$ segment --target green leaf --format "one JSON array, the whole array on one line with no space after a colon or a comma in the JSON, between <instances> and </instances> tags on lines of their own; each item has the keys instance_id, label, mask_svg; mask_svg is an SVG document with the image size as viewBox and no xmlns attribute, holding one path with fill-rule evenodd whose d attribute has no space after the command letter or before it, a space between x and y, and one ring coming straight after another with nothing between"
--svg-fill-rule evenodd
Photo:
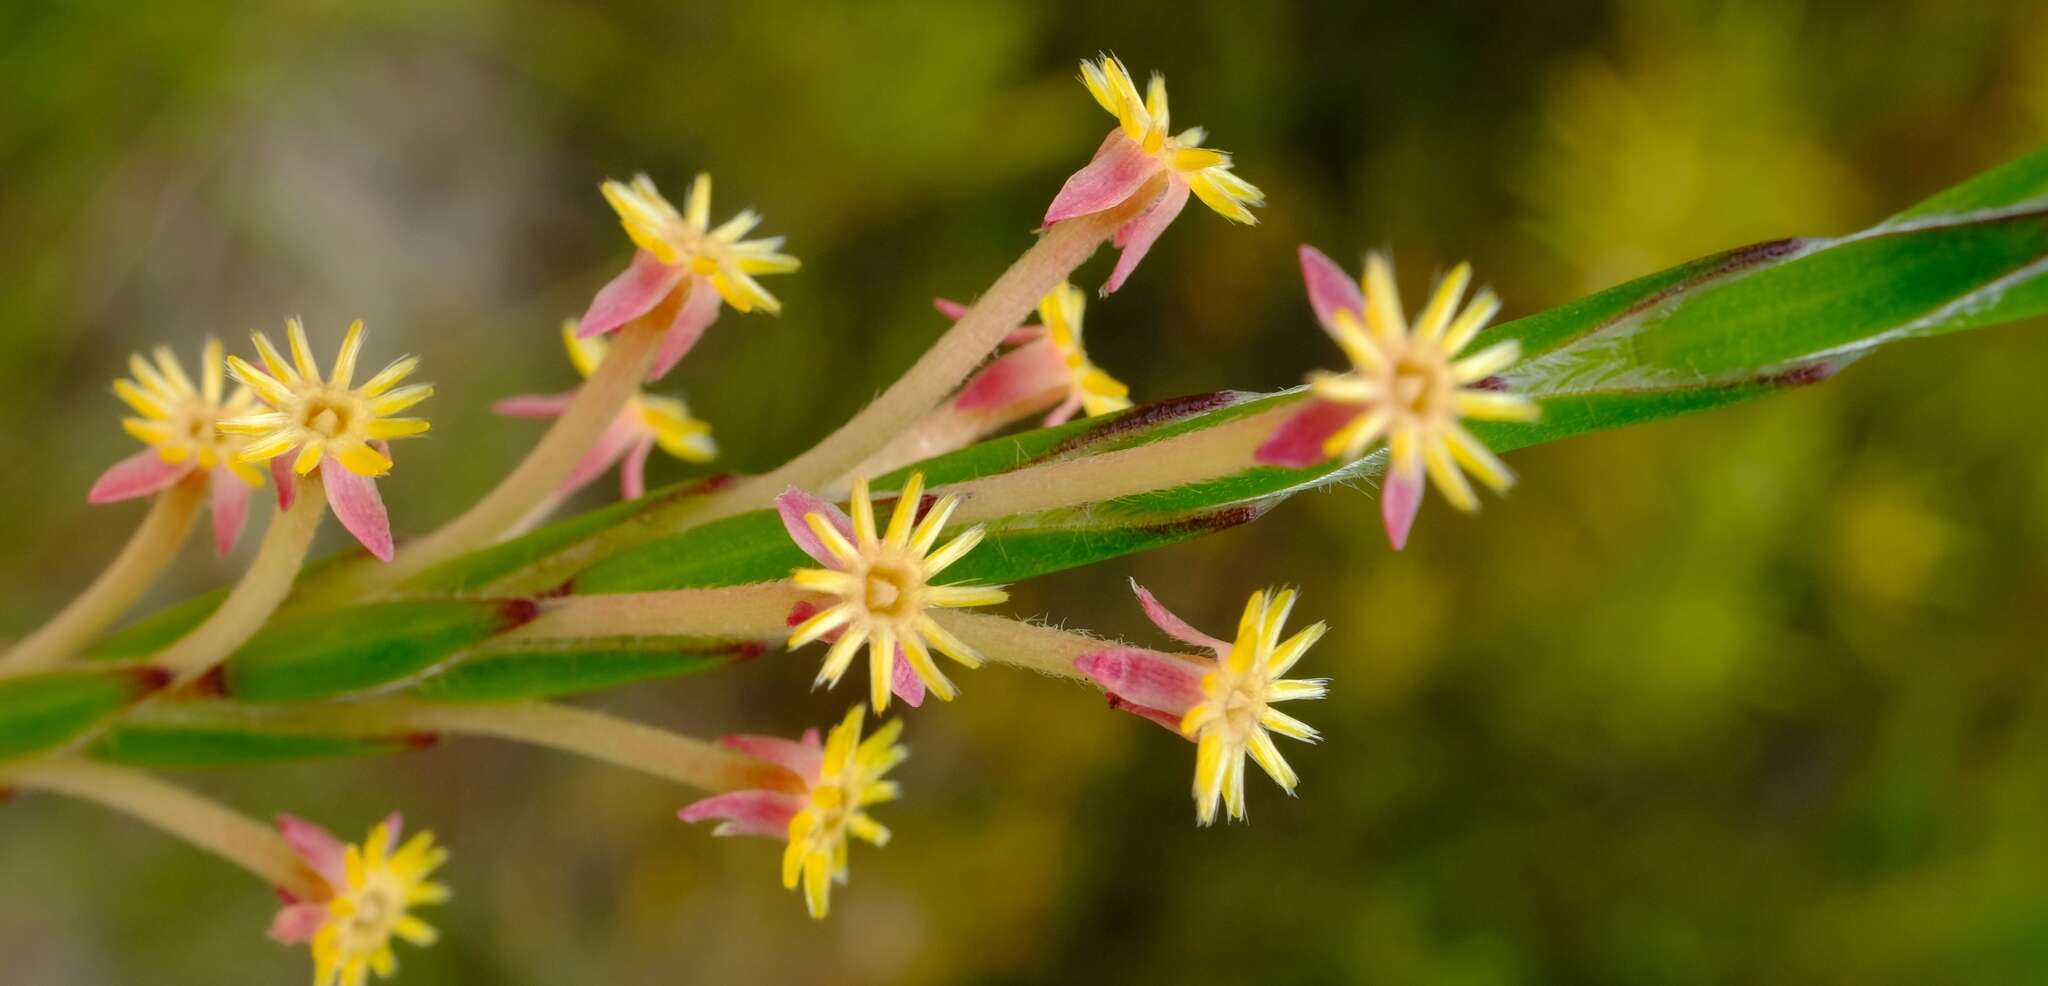
<instances>
[{"instance_id":1,"label":"green leaf","mask_svg":"<svg viewBox=\"0 0 2048 986\"><path fill-rule=\"evenodd\" d=\"M112 762L153 769L232 766L287 761L381 756L411 751L433 742L433 736L359 737L239 728L150 723L117 725L89 748L91 756Z\"/></svg>"},{"instance_id":2,"label":"green leaf","mask_svg":"<svg viewBox=\"0 0 2048 986\"><path fill-rule=\"evenodd\" d=\"M1978 176L1932 197L1893 218L1890 223L1919 219L1937 215L1960 215L1977 211L2048 203L2048 148L2043 148Z\"/></svg>"},{"instance_id":3,"label":"green leaf","mask_svg":"<svg viewBox=\"0 0 2048 986\"><path fill-rule=\"evenodd\" d=\"M168 683L168 675L156 668L125 668L83 671L56 671L0 679L0 761L56 747L78 736L102 720Z\"/></svg>"},{"instance_id":4,"label":"green leaf","mask_svg":"<svg viewBox=\"0 0 2048 986\"><path fill-rule=\"evenodd\" d=\"M425 679L414 689L421 697L444 702L487 702L560 697L608 688L651 679L679 676L717 668L757 656L762 649L759 643L686 638L650 637L563 641L526 641L488 646L450 668Z\"/></svg>"},{"instance_id":5,"label":"green leaf","mask_svg":"<svg viewBox=\"0 0 2048 986\"><path fill-rule=\"evenodd\" d=\"M237 650L224 665L223 688L230 697L247 702L283 702L325 698L376 688L422 672L459 651L526 622L536 614L536 606L526 599L504 600L407 600L310 613L273 623Z\"/></svg>"},{"instance_id":6,"label":"green leaf","mask_svg":"<svg viewBox=\"0 0 2048 986\"><path fill-rule=\"evenodd\" d=\"M226 587L204 593L155 613L105 638L88 648L84 656L89 659L138 660L156 653L186 634L206 619L220 604L227 594Z\"/></svg>"},{"instance_id":7,"label":"green leaf","mask_svg":"<svg viewBox=\"0 0 2048 986\"><path fill-rule=\"evenodd\" d=\"M663 502L693 497L714 487L712 483L700 482L667 487L637 500L619 502L539 528L523 536L464 555L414 576L403 585L407 591L454 594L480 589L504 575L550 555Z\"/></svg>"}]
</instances>

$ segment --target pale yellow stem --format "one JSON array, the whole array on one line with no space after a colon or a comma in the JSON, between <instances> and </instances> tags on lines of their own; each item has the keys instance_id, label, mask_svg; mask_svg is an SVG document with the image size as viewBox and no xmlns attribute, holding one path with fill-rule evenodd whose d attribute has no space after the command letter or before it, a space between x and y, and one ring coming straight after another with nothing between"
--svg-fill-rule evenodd
<instances>
[{"instance_id":1,"label":"pale yellow stem","mask_svg":"<svg viewBox=\"0 0 2048 986\"><path fill-rule=\"evenodd\" d=\"M799 790L801 782L786 770L714 744L635 722L576 707L546 702L481 705L433 705L413 702L396 711L398 720L412 729L492 737L537 745L579 755L707 791L718 792L748 788Z\"/></svg>"},{"instance_id":2,"label":"pale yellow stem","mask_svg":"<svg viewBox=\"0 0 2048 986\"><path fill-rule=\"evenodd\" d=\"M181 481L156 495L144 519L112 563L81 593L45 625L0 655L0 674L24 673L53 667L72 657L122 615L153 584L176 555L190 533L207 489L210 472L196 469Z\"/></svg>"},{"instance_id":3,"label":"pale yellow stem","mask_svg":"<svg viewBox=\"0 0 2048 986\"><path fill-rule=\"evenodd\" d=\"M799 602L821 598L784 581L710 589L686 589L640 593L594 594L541 601L542 613L534 620L502 636L503 640L644 636L777 637L788 633L787 616Z\"/></svg>"},{"instance_id":4,"label":"pale yellow stem","mask_svg":"<svg viewBox=\"0 0 2048 986\"><path fill-rule=\"evenodd\" d=\"M787 770L718 745L651 726L568 705L537 701L445 705L414 699L387 699L285 707L259 707L223 700L189 701L138 710L135 721L195 726L292 730L299 733L362 736L379 736L418 733L482 736L527 743L579 755L712 792L751 788L801 791L801 782Z\"/></svg>"},{"instance_id":5,"label":"pale yellow stem","mask_svg":"<svg viewBox=\"0 0 2048 986\"><path fill-rule=\"evenodd\" d=\"M1006 407L961 410L950 400L934 410L825 488L812 491L825 495L836 495L849 489L856 478L881 476L907 465L959 450L1021 419L1042 413L1059 404L1062 392L1052 391L1039 400L1024 402Z\"/></svg>"},{"instance_id":6,"label":"pale yellow stem","mask_svg":"<svg viewBox=\"0 0 2048 986\"><path fill-rule=\"evenodd\" d=\"M930 614L939 625L975 649L989 661L1032 670L1055 676L1088 680L1074 665L1074 659L1088 653L1125 645L1115 641L996 615L953 610L934 610Z\"/></svg>"},{"instance_id":7,"label":"pale yellow stem","mask_svg":"<svg viewBox=\"0 0 2048 986\"><path fill-rule=\"evenodd\" d=\"M139 771L65 757L16 765L0 770L0 787L13 786L56 793L99 804L141 820L238 866L267 883L302 899L316 899L323 891L316 877L301 863L277 830L208 798Z\"/></svg>"},{"instance_id":8,"label":"pale yellow stem","mask_svg":"<svg viewBox=\"0 0 2048 986\"><path fill-rule=\"evenodd\" d=\"M1094 253L1118 228L1154 201L1162 188L1156 180L1116 208L1054 224L982 295L938 342L878 398L810 450L751 484L758 499L774 496L787 486L814 488L845 474L945 399L1049 293Z\"/></svg>"},{"instance_id":9,"label":"pale yellow stem","mask_svg":"<svg viewBox=\"0 0 2048 986\"><path fill-rule=\"evenodd\" d=\"M153 657L150 663L172 672L175 684L190 681L216 666L257 632L291 591L326 509L325 490L317 474L299 479L296 500L289 509L274 514L251 565L215 611L204 622ZM331 463L321 468L340 468Z\"/></svg>"},{"instance_id":10,"label":"pale yellow stem","mask_svg":"<svg viewBox=\"0 0 2048 986\"><path fill-rule=\"evenodd\" d=\"M658 355L661 341L674 313L672 300L619 329L602 362L527 456L499 484L463 514L427 536L402 546L391 563L383 565L356 564L319 587L318 595L331 600L359 598L385 589L468 551L491 543L510 532L558 492L562 483L637 392Z\"/></svg>"},{"instance_id":11,"label":"pale yellow stem","mask_svg":"<svg viewBox=\"0 0 2048 986\"><path fill-rule=\"evenodd\" d=\"M1226 477L1257 466L1254 453L1296 408L1290 405L1257 412L1211 427L1124 450L1047 463L945 486L943 492L960 494L964 500L952 519L957 525L1063 507L1094 503Z\"/></svg>"},{"instance_id":12,"label":"pale yellow stem","mask_svg":"<svg viewBox=\"0 0 2048 986\"><path fill-rule=\"evenodd\" d=\"M1042 298L1087 260L1118 228L1153 202L1164 186L1157 179L1116 208L1054 224L978 298L946 334L877 399L811 449L769 474L744 479L721 491L656 507L492 585L493 591L524 592L555 584L611 553L673 533L762 506L788 487L821 489L850 472L944 400L994 350L1009 332L1030 316Z\"/></svg>"}]
</instances>

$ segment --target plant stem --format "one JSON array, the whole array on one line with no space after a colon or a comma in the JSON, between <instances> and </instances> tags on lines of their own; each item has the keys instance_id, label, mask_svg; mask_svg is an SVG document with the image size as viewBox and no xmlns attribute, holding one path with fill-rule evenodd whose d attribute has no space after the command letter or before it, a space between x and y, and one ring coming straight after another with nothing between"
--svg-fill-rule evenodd
<instances>
[{"instance_id":1,"label":"plant stem","mask_svg":"<svg viewBox=\"0 0 2048 986\"><path fill-rule=\"evenodd\" d=\"M525 520L535 509L557 493L563 481L638 390L657 356L661 340L675 312L672 299L621 328L602 362L527 456L492 490L460 516L429 535L402 547L391 563L382 566L358 565L317 590L322 597L355 598L382 590L467 551L492 542Z\"/></svg>"},{"instance_id":2,"label":"plant stem","mask_svg":"<svg viewBox=\"0 0 2048 986\"><path fill-rule=\"evenodd\" d=\"M1087 653L1121 645L1111 640L1001 616L955 610L935 610L930 613L936 622L982 654L989 661L1032 670L1060 677L1088 680L1073 664L1075 658Z\"/></svg>"},{"instance_id":3,"label":"plant stem","mask_svg":"<svg viewBox=\"0 0 2048 986\"><path fill-rule=\"evenodd\" d=\"M322 893L317 881L273 828L201 795L141 772L77 759L67 758L20 764L0 771L0 785L47 791L93 802L143 821L230 862L266 882L301 899L312 899Z\"/></svg>"},{"instance_id":4,"label":"plant stem","mask_svg":"<svg viewBox=\"0 0 2048 986\"><path fill-rule=\"evenodd\" d=\"M1156 198L1159 190L1146 186L1116 208L1054 224L976 300L950 330L883 394L813 448L772 472L747 484L771 497L791 484L808 489L828 483L844 474L943 401L1052 290L1084 262L1129 219Z\"/></svg>"},{"instance_id":5,"label":"plant stem","mask_svg":"<svg viewBox=\"0 0 2048 986\"><path fill-rule=\"evenodd\" d=\"M952 522L968 523L1062 507L1100 502L1135 494L1156 491L1233 475L1258 466L1253 453L1296 408L1280 405L1210 427L1128 449L1036 465L943 487L943 492L960 494L964 499Z\"/></svg>"},{"instance_id":6,"label":"plant stem","mask_svg":"<svg viewBox=\"0 0 2048 986\"><path fill-rule=\"evenodd\" d=\"M413 702L400 711L401 722L415 729L500 738L543 746L612 764L707 791L718 792L748 788L801 790L801 781L781 767L751 758L719 745L587 709L544 701L485 705L433 705Z\"/></svg>"},{"instance_id":7,"label":"plant stem","mask_svg":"<svg viewBox=\"0 0 2048 986\"><path fill-rule=\"evenodd\" d=\"M151 663L172 672L175 684L190 681L216 666L246 641L264 624L290 592L326 509L324 486L315 477L303 477L298 483L297 497L291 508L275 513L250 566L219 606L205 621L152 658ZM330 463L321 468L341 468Z\"/></svg>"},{"instance_id":8,"label":"plant stem","mask_svg":"<svg viewBox=\"0 0 2048 986\"><path fill-rule=\"evenodd\" d=\"M536 619L503 636L503 640L639 636L753 636L775 638L787 633L787 616L799 602L820 598L783 580L712 589L686 589L639 593L595 594L542 601L543 611Z\"/></svg>"},{"instance_id":9,"label":"plant stem","mask_svg":"<svg viewBox=\"0 0 2048 986\"><path fill-rule=\"evenodd\" d=\"M784 769L714 744L651 726L568 705L538 701L480 704L442 704L409 699L391 699L290 707L256 707L225 700L191 701L138 710L138 721L253 728L288 727L299 732L342 735L451 734L494 737L562 750L712 792L749 788L801 790L801 782Z\"/></svg>"},{"instance_id":10,"label":"plant stem","mask_svg":"<svg viewBox=\"0 0 2048 986\"><path fill-rule=\"evenodd\" d=\"M155 496L145 517L116 558L87 588L46 624L0 656L0 673L11 674L45 669L63 663L115 621L152 585L175 556L191 531L207 488L210 472L198 470Z\"/></svg>"},{"instance_id":11,"label":"plant stem","mask_svg":"<svg viewBox=\"0 0 2048 986\"><path fill-rule=\"evenodd\" d=\"M830 489L834 493L849 489L855 478L881 476L904 466L963 448L1023 417L1042 412L1057 404L1060 398L1054 393L1048 399L1007 408L960 410L950 401L934 410L832 483Z\"/></svg>"},{"instance_id":12,"label":"plant stem","mask_svg":"<svg viewBox=\"0 0 2048 986\"><path fill-rule=\"evenodd\" d=\"M877 399L811 449L768 474L745 479L721 491L656 507L492 584L493 591L525 591L557 583L611 553L760 506L790 486L820 490L847 474L944 400L1050 292L1093 254L1117 229L1156 199L1163 186L1157 179L1116 208L1054 224L977 299L945 335Z\"/></svg>"}]
</instances>

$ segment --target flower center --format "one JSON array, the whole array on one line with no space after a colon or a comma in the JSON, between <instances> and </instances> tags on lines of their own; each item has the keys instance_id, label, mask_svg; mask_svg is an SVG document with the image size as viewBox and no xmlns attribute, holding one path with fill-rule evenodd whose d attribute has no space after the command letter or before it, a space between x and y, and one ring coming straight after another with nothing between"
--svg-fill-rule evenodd
<instances>
[{"instance_id":1,"label":"flower center","mask_svg":"<svg viewBox=\"0 0 2048 986\"><path fill-rule=\"evenodd\" d=\"M350 403L326 397L315 397L306 401L302 410L304 426L328 438L333 438L344 434L348 429L353 417L353 409Z\"/></svg>"},{"instance_id":2,"label":"flower center","mask_svg":"<svg viewBox=\"0 0 2048 986\"><path fill-rule=\"evenodd\" d=\"M1249 737L1258 724L1260 716L1267 704L1264 683L1255 675L1245 675L1230 684L1222 702L1222 717L1229 735L1234 739L1242 741Z\"/></svg>"},{"instance_id":3,"label":"flower center","mask_svg":"<svg viewBox=\"0 0 2048 986\"><path fill-rule=\"evenodd\" d=\"M899 560L885 559L870 565L863 578L862 606L872 614L887 618L894 618L916 610L914 603L923 581L921 574L915 567Z\"/></svg>"},{"instance_id":4,"label":"flower center","mask_svg":"<svg viewBox=\"0 0 2048 986\"><path fill-rule=\"evenodd\" d=\"M1395 361L1391 371L1390 394L1395 403L1410 414L1417 417L1431 417L1444 405L1444 397L1449 381L1447 368L1441 359L1423 351L1412 350Z\"/></svg>"},{"instance_id":5,"label":"flower center","mask_svg":"<svg viewBox=\"0 0 2048 986\"><path fill-rule=\"evenodd\" d=\"M389 880L373 875L363 888L351 896L353 909L339 928L339 945L344 953L362 953L374 951L384 945L390 937L393 926L403 914L402 889Z\"/></svg>"}]
</instances>

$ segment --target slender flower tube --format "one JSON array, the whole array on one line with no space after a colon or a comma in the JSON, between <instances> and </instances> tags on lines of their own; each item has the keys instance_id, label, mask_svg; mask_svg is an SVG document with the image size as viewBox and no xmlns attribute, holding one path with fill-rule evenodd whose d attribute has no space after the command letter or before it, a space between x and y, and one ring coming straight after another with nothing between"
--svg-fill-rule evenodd
<instances>
[{"instance_id":1,"label":"slender flower tube","mask_svg":"<svg viewBox=\"0 0 2048 986\"><path fill-rule=\"evenodd\" d=\"M291 498L275 514L248 569L205 621L151 658L151 663L172 673L179 683L193 680L219 664L258 631L292 591L293 580L302 567L326 507L326 487L310 484L297 491L288 470L276 469L280 490L291 492Z\"/></svg>"},{"instance_id":2,"label":"slender flower tube","mask_svg":"<svg viewBox=\"0 0 2048 986\"><path fill-rule=\"evenodd\" d=\"M413 356L396 360L358 387L352 385L364 331L360 319L350 326L330 376L323 379L299 320L286 323L291 359L289 363L263 333L253 334L262 369L234 355L228 358L228 371L251 389L270 410L222 421L219 428L226 433L253 436L237 456L244 462L271 462L282 509L295 499L297 479L318 470L330 505L341 524L379 560L389 562L395 552L388 517L374 481L393 467L385 442L425 434L430 424L423 418L394 416L433 395L430 384L398 385L418 368ZM285 453L294 453L286 469Z\"/></svg>"},{"instance_id":3,"label":"slender flower tube","mask_svg":"<svg viewBox=\"0 0 2048 986\"><path fill-rule=\"evenodd\" d=\"M91 802L140 820L239 867L291 896L315 893L318 879L298 862L287 842L269 827L215 801L141 771L68 756L27 761L0 768L0 787L47 791Z\"/></svg>"},{"instance_id":4,"label":"slender flower tube","mask_svg":"<svg viewBox=\"0 0 2048 986\"><path fill-rule=\"evenodd\" d=\"M138 416L122 420L124 429L149 447L113 465L100 476L87 496L90 503L105 504L146 496L153 497L151 509L126 546L94 582L45 625L0 655L0 670L25 671L59 664L105 629L139 598L170 563L190 532L200 500L211 492L215 552L225 556L246 524L251 488L263 484L261 472L236 458L241 440L217 432L218 421L247 412L254 402L245 387L226 394L220 343L210 338L205 342L201 382L196 386L167 346L153 350L153 361L134 354L129 361L132 378L115 380L113 390Z\"/></svg>"},{"instance_id":5,"label":"slender flower tube","mask_svg":"<svg viewBox=\"0 0 2048 986\"><path fill-rule=\"evenodd\" d=\"M699 173L692 184L684 210L676 210L644 173L627 182L607 181L600 188L638 249L631 266L598 292L580 322L579 334L588 337L607 333L651 311L672 293L682 296L648 378L662 377L688 353L719 314L721 300L743 314L758 309L773 315L780 312L780 302L754 279L754 275L789 273L800 268L798 259L780 252L784 238L742 239L762 221L758 214L748 209L715 228L710 226L711 176Z\"/></svg>"},{"instance_id":6,"label":"slender flower tube","mask_svg":"<svg viewBox=\"0 0 2048 986\"><path fill-rule=\"evenodd\" d=\"M1118 120L1118 128L1108 135L1089 164L1068 179L1043 217L1046 225L1112 208L1140 193L1154 176L1166 175L1164 190L1150 206L1118 230L1113 241L1123 251L1101 293L1116 292L1186 204L1190 194L1227 219L1248 225L1257 222L1249 207L1264 205L1264 193L1233 173L1229 154L1200 146L1207 135L1199 126L1172 135L1164 76L1154 73L1142 98L1121 60L1106 54L1098 60L1081 62L1081 79L1098 104Z\"/></svg>"},{"instance_id":7,"label":"slender flower tube","mask_svg":"<svg viewBox=\"0 0 2048 986\"><path fill-rule=\"evenodd\" d=\"M887 530L879 535L867 480L856 480L851 500L851 519L817 497L792 488L777 499L777 508L793 541L827 568L794 570L792 580L800 587L838 597L838 601L798 624L787 642L791 650L839 631L817 675L816 685L836 685L863 644L869 650L871 701L877 713L887 708L899 659L906 662L926 687L941 700L951 701L958 690L932 660L932 647L970 668L979 666L982 657L933 620L927 610L993 605L1009 598L1000 587L931 584L931 579L971 551L983 539L984 529L976 525L934 551L938 537L960 502L956 496L941 497L918 521L924 485L922 473L909 476L893 510Z\"/></svg>"},{"instance_id":8,"label":"slender flower tube","mask_svg":"<svg viewBox=\"0 0 2048 986\"><path fill-rule=\"evenodd\" d=\"M1302 246L1299 253L1310 300L1320 323L1353 362L1343 373L1315 372L1308 377L1314 397L1275 431L1256 453L1260 462L1296 468L1332 458L1355 459L1384 437L1391 458L1382 496L1383 522L1394 549L1403 548L1420 505L1425 471L1452 506L1470 513L1479 503L1464 475L1465 470L1502 493L1513 483L1513 472L1462 425L1460 419L1527 421L1539 417L1540 407L1528 398L1488 386L1486 381L1520 359L1519 343L1508 339L1466 357L1459 357L1501 306L1491 290L1481 289L1460 311L1459 304L1471 279L1471 268L1462 262L1443 278L1411 326L1403 312L1389 259L1378 251L1367 255L1362 286L1314 247Z\"/></svg>"},{"instance_id":9,"label":"slender flower tube","mask_svg":"<svg viewBox=\"0 0 2048 986\"><path fill-rule=\"evenodd\" d=\"M968 380L952 403L953 408L965 412L1056 402L1042 422L1048 427L1069 421L1078 411L1093 416L1130 408L1128 387L1089 361L1081 340L1086 296L1072 284L1064 281L1039 303L1039 324L1022 327L1005 340L1015 348L997 358ZM941 312L965 311L953 303L941 304Z\"/></svg>"},{"instance_id":10,"label":"slender flower tube","mask_svg":"<svg viewBox=\"0 0 2048 986\"><path fill-rule=\"evenodd\" d=\"M361 845L344 844L324 828L285 814L277 818L279 832L303 865L318 878L313 894L304 897L280 886L279 892L285 903L270 927L271 938L285 945L309 944L314 961L313 986L363 986L371 972L386 980L397 972L397 957L391 945L394 938L424 948L439 939L436 930L411 912L418 907L445 903L451 895L446 885L428 879L448 858L447 850L435 845L431 833L421 832L401 846L402 818L396 811L373 827Z\"/></svg>"},{"instance_id":11,"label":"slender flower tube","mask_svg":"<svg viewBox=\"0 0 2048 986\"><path fill-rule=\"evenodd\" d=\"M637 392L631 394L616 418L563 481L554 499L558 501L591 483L615 464L620 465L621 493L627 499L636 499L645 493L645 465L652 450L657 446L670 455L693 464L715 460L718 451L709 424L692 416L682 399ZM561 394L516 396L495 402L492 411L502 415L533 418L558 418L574 401L576 391ZM575 320L566 320L562 327L563 340L575 369L587 380L602 363L608 346L602 338L579 336Z\"/></svg>"},{"instance_id":12,"label":"slender flower tube","mask_svg":"<svg viewBox=\"0 0 2048 986\"><path fill-rule=\"evenodd\" d=\"M1193 793L1200 825L1215 822L1219 801L1226 805L1231 819L1245 819L1244 760L1248 755L1285 791L1293 795L1299 777L1272 742L1272 732L1311 743L1320 737L1312 727L1272 707L1277 702L1325 697L1327 680L1281 678L1328 629L1320 621L1282 641L1280 634L1296 598L1293 589L1254 592L1245 607L1235 641L1228 643L1200 632L1163 607L1146 589L1131 583L1149 619L1171 638L1213 652L1214 661L1199 661L1139 648L1115 647L1077 657L1073 664L1110 694L1113 705L1160 723L1198 744Z\"/></svg>"},{"instance_id":13,"label":"slender flower tube","mask_svg":"<svg viewBox=\"0 0 2048 986\"><path fill-rule=\"evenodd\" d=\"M1092 416L1130 408L1129 388L1090 361L1080 337L1086 297L1070 283L1063 282L1039 302L1039 322L1012 331L1003 342L1012 348L980 368L951 399L909 428L852 471L852 475L874 475L958 449L1025 418L1044 412L1043 424L1048 427L1064 423L1080 411ZM965 305L943 298L933 300L938 311L956 320L968 310Z\"/></svg>"},{"instance_id":14,"label":"slender flower tube","mask_svg":"<svg viewBox=\"0 0 2048 986\"><path fill-rule=\"evenodd\" d=\"M720 742L749 756L780 765L804 780L803 793L772 789L750 789L729 792L687 805L678 814L686 822L720 819L715 836L752 835L786 839L781 878L786 889L801 888L810 916L822 919L828 912L831 885L847 882L849 836L881 847L888 843L891 834L864 811L867 807L899 798L900 786L882 777L908 757L908 748L895 742L903 731L900 719L886 723L865 739L861 735L865 709L856 704L821 746L817 730L808 730L800 740L750 735L725 736Z\"/></svg>"}]
</instances>

